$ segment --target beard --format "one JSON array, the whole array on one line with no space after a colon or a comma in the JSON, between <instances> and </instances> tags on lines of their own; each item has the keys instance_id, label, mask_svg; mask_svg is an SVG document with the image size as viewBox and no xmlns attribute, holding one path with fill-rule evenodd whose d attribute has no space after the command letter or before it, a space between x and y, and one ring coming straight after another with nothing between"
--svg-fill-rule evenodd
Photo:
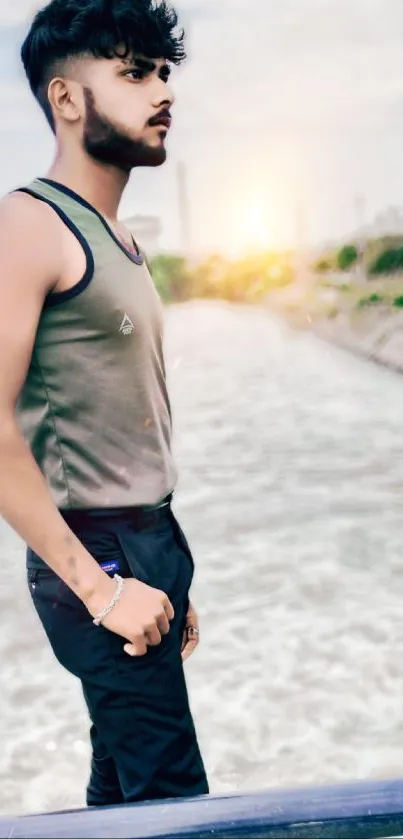
<instances>
[{"instance_id":1,"label":"beard","mask_svg":"<svg viewBox=\"0 0 403 839\"><path fill-rule=\"evenodd\" d=\"M84 128L83 141L84 147L89 156L102 163L111 165L126 172L130 172L133 168L141 166L154 167L160 166L166 161L167 153L164 146L153 147L141 140L130 137L123 129L119 129L106 118L99 114L92 91L88 88L84 88L84 92L86 107L86 120Z\"/></svg>"}]
</instances>

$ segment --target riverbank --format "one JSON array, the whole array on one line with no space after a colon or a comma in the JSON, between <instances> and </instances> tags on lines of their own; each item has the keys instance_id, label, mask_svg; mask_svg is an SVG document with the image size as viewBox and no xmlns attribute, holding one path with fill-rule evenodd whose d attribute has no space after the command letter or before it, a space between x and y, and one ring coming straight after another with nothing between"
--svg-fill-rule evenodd
<instances>
[{"instance_id":1,"label":"riverbank","mask_svg":"<svg viewBox=\"0 0 403 839\"><path fill-rule=\"evenodd\" d=\"M174 508L193 549L197 568L192 596L200 615L203 643L186 667L191 703L213 794L401 776L403 741L402 701L403 657L401 541L403 466L403 390L387 375L329 347L285 327L260 306L233 305L216 301L202 301L170 306L166 312L166 362L174 423L175 457L181 474ZM1 690L0 814L23 814L83 807L89 766L88 722L79 683L57 664L35 612L26 585L23 544L0 521L0 554L3 571L0 598L3 631L0 636Z\"/></svg>"},{"instance_id":2,"label":"riverbank","mask_svg":"<svg viewBox=\"0 0 403 839\"><path fill-rule=\"evenodd\" d=\"M331 275L324 278L303 277L301 282L268 296L267 301L270 308L283 317L296 329L310 330L325 340L395 371L403 374L403 276L365 282L359 281L356 275L347 273L343 275Z\"/></svg>"}]
</instances>

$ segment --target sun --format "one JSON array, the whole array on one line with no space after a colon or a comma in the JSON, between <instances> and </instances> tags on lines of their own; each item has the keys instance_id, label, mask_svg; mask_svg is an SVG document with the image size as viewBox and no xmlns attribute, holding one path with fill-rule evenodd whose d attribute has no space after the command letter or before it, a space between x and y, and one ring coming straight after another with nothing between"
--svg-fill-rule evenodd
<instances>
[{"instance_id":1,"label":"sun","mask_svg":"<svg viewBox=\"0 0 403 839\"><path fill-rule=\"evenodd\" d=\"M233 229L233 241L234 251L238 253L266 251L270 249L271 242L270 235L270 224L267 203L263 197L257 196L253 196L244 200L237 208L235 222Z\"/></svg>"}]
</instances>

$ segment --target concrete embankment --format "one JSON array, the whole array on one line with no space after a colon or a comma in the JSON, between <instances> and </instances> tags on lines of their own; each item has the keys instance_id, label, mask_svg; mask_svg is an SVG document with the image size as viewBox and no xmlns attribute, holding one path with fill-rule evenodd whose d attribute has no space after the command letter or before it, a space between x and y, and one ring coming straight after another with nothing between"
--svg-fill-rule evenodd
<instances>
[{"instance_id":1,"label":"concrete embankment","mask_svg":"<svg viewBox=\"0 0 403 839\"><path fill-rule=\"evenodd\" d=\"M312 327L318 336L356 354L358 354L399 373L403 373L403 313L387 309L363 313L360 317L354 318L343 313L331 319L320 319L313 322Z\"/></svg>"},{"instance_id":2,"label":"concrete embankment","mask_svg":"<svg viewBox=\"0 0 403 839\"><path fill-rule=\"evenodd\" d=\"M351 277L346 276L344 284L339 286L312 281L297 285L279 293L271 295L267 301L269 307L296 329L310 330L325 340L395 371L403 372L403 310L402 305L403 277L381 281L372 281L365 286L359 285Z\"/></svg>"}]
</instances>

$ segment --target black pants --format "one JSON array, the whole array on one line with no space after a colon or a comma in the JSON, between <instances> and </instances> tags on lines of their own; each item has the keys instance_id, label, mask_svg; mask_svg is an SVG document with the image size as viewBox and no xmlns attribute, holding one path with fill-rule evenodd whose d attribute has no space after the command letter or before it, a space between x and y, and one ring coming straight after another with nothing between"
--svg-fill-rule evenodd
<instances>
[{"instance_id":1,"label":"black pants","mask_svg":"<svg viewBox=\"0 0 403 839\"><path fill-rule=\"evenodd\" d=\"M63 512L65 520L92 555L112 577L117 572L123 577L134 577L151 586L164 591L169 597L176 612L169 635L164 637L160 646L149 648L145 657L131 658L123 651L125 640L102 627L95 627L86 608L68 587L29 549L27 557L29 586L35 607L57 658L64 667L80 679L91 719L92 765L87 797L87 806L103 806L136 801L208 794L208 785L190 710L181 656L181 645L194 569L192 557L185 537L169 505L157 510L138 509L71 512Z\"/></svg>"}]
</instances>

